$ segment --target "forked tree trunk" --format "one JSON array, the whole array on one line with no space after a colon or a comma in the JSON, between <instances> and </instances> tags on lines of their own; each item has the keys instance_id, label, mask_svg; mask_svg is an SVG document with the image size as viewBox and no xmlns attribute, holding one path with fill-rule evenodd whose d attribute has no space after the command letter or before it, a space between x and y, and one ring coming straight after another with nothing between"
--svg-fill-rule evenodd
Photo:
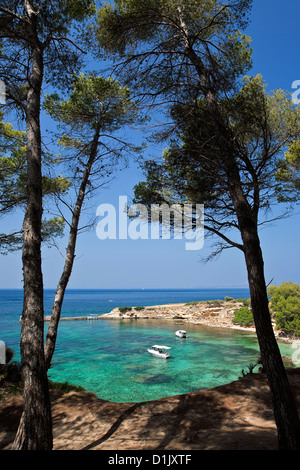
<instances>
[{"instance_id":1,"label":"forked tree trunk","mask_svg":"<svg viewBox=\"0 0 300 470\"><path fill-rule=\"evenodd\" d=\"M24 410L13 448L20 450L52 450L52 423L47 374L44 358L44 320L43 297L43 282L41 264L41 234L42 212L42 189L41 156L40 111L40 98L43 75L43 53L38 43L39 42L32 27L32 41L36 40L36 45L32 49L32 68L29 80L29 88L27 96L27 112L26 116L27 128L27 203L23 226L24 233L22 259L23 263L24 297L22 319L21 344L21 358L23 385ZM35 21L34 15L31 20L33 25Z\"/></svg>"}]
</instances>

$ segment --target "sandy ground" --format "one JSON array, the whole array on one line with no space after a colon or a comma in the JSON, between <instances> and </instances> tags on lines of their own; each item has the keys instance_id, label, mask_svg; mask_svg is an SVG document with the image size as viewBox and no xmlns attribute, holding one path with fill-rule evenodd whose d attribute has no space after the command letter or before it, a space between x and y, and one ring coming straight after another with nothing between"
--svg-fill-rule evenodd
<instances>
[{"instance_id":1,"label":"sandy ground","mask_svg":"<svg viewBox=\"0 0 300 470\"><path fill-rule=\"evenodd\" d=\"M230 384L210 389L143 403L116 403L100 400L94 394L84 393L51 391L54 441L54 450L228 450L277 450L277 434L267 382L264 374L249 374ZM0 401L0 450L9 450L13 441L22 409L22 398L17 394ZM289 378L300 412L300 368L288 369Z\"/></svg>"},{"instance_id":2,"label":"sandy ground","mask_svg":"<svg viewBox=\"0 0 300 470\"><path fill-rule=\"evenodd\" d=\"M142 403L115 403L101 400L91 393L64 392L51 390L54 445L54 450L201 450L277 450L277 434L268 384L264 374L249 374L237 381L219 387ZM130 321L134 318L179 320L183 324L201 324L206 326L245 329L232 324L235 310L243 304L217 301L209 304L201 303L196 305L176 304L147 307L139 312L133 308L127 312L123 313L116 309L106 315L101 315L101 319ZM0 450L10 450L15 436L22 410L22 395L6 395L4 399L0 400ZM288 372L291 385L295 395L300 413L300 368L289 368ZM255 331L253 327L247 331ZM277 336L281 332L274 331Z\"/></svg>"}]
</instances>

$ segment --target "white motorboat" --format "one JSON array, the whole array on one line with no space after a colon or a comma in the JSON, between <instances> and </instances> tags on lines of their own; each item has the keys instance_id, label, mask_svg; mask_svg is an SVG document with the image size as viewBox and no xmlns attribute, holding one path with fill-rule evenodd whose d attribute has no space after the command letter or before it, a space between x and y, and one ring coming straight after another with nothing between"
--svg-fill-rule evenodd
<instances>
[{"instance_id":1,"label":"white motorboat","mask_svg":"<svg viewBox=\"0 0 300 470\"><path fill-rule=\"evenodd\" d=\"M170 357L170 353L169 351L171 348L167 346L153 345L153 346L147 349L147 350L152 356L165 359Z\"/></svg>"},{"instance_id":2,"label":"white motorboat","mask_svg":"<svg viewBox=\"0 0 300 470\"><path fill-rule=\"evenodd\" d=\"M187 338L188 336L186 331L184 330L178 330L175 332L175 336L182 338Z\"/></svg>"}]
</instances>

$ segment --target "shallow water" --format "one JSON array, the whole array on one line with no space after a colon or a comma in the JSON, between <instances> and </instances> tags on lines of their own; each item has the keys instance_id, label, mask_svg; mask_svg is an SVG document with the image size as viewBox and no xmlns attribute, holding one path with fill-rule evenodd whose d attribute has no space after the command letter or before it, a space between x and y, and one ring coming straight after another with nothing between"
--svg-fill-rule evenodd
<instances>
[{"instance_id":1,"label":"shallow water","mask_svg":"<svg viewBox=\"0 0 300 470\"><path fill-rule=\"evenodd\" d=\"M80 385L100 398L117 402L132 402L145 401L225 384L237 379L242 375L242 369L248 370L248 365L256 362L259 356L256 336L250 333L236 330L203 327L176 321L140 320L124 320L62 321L59 326L57 344L49 375L52 380ZM79 316L109 312L115 307L123 306L150 305L197 300L211 300L227 296L245 297L246 291L215 290L197 291L68 291L65 298L62 316ZM19 360L20 325L19 320L22 308L22 291L0 291L0 338L16 351L16 359ZM154 358L146 350L154 344L160 344L171 346L171 358L166 360ZM45 290L45 313L50 314L54 292ZM189 335L188 339L178 339L174 334L176 329L186 329ZM290 357L293 351L290 345L280 343L282 354Z\"/></svg>"},{"instance_id":2,"label":"shallow water","mask_svg":"<svg viewBox=\"0 0 300 470\"><path fill-rule=\"evenodd\" d=\"M231 382L242 375L242 369L248 370L248 365L256 362L259 356L256 335L233 330L203 327L196 325L184 325L188 332L188 338L182 339L175 337L175 330L183 327L182 323L176 325L173 321L129 320L99 320L88 322L62 322L60 326L60 336L53 361L53 367L50 371L51 378L56 381L68 381L74 384L80 385L93 392L100 398L117 402L133 402L150 400L216 386ZM153 358L146 349L153 344L171 345L171 357L167 359ZM78 329L81 333L79 338Z\"/></svg>"}]
</instances>

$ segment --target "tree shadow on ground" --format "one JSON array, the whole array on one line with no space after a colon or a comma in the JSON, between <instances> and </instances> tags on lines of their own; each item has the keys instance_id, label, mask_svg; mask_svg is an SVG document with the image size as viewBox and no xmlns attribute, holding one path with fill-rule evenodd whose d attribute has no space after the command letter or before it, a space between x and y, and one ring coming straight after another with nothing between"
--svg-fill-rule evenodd
<instances>
[{"instance_id":1,"label":"tree shadow on ground","mask_svg":"<svg viewBox=\"0 0 300 470\"><path fill-rule=\"evenodd\" d=\"M265 374L249 374L240 380L218 387L148 402L134 403L114 403L98 399L94 394L72 392L68 393L52 391L51 396L53 414L54 448L76 450L112 450L174 450L277 450L277 432L274 419L269 387ZM22 398L15 396L0 403L0 449L8 449L14 438L22 411ZM300 410L300 368L287 371Z\"/></svg>"},{"instance_id":2,"label":"tree shadow on ground","mask_svg":"<svg viewBox=\"0 0 300 470\"><path fill-rule=\"evenodd\" d=\"M113 421L109 428L102 436L86 445L82 450L93 449L119 448L128 449L162 450L167 449L250 449L277 449L277 433L274 421L269 389L266 378L260 374L252 374L237 381L227 385L211 389L149 402L127 405L126 409L119 415L112 413L110 417ZM104 419L99 412L99 420Z\"/></svg>"}]
</instances>

